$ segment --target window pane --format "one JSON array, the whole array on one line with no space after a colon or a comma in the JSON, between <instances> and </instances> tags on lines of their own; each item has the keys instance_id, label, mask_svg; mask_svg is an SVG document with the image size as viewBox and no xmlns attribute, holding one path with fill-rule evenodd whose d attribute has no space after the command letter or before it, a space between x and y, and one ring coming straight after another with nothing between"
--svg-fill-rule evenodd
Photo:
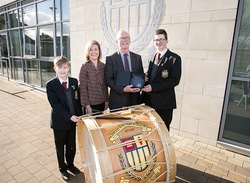
<instances>
[{"instance_id":1,"label":"window pane","mask_svg":"<svg viewBox=\"0 0 250 183\"><path fill-rule=\"evenodd\" d=\"M17 30L13 30L11 31L10 32L11 40L12 52L13 56L21 56L21 52L20 49L21 51L20 42L20 38L19 31Z\"/></svg>"},{"instance_id":2,"label":"window pane","mask_svg":"<svg viewBox=\"0 0 250 183\"><path fill-rule=\"evenodd\" d=\"M250 77L250 30L249 14L250 8L250 1L244 1L243 14L241 21L241 24L239 34L237 49L236 54L236 59L234 69L234 76L246 77Z\"/></svg>"},{"instance_id":3,"label":"window pane","mask_svg":"<svg viewBox=\"0 0 250 183\"><path fill-rule=\"evenodd\" d=\"M31 55L35 56L35 52L36 38L36 29L32 28L34 29L24 29L25 41L25 46L24 44L25 50L25 55Z\"/></svg>"},{"instance_id":4,"label":"window pane","mask_svg":"<svg viewBox=\"0 0 250 183\"><path fill-rule=\"evenodd\" d=\"M33 59L28 59L26 60L27 64L27 66L28 74L27 72L28 78L28 83L34 84L40 86L40 73L39 62L37 60Z\"/></svg>"},{"instance_id":5,"label":"window pane","mask_svg":"<svg viewBox=\"0 0 250 183\"><path fill-rule=\"evenodd\" d=\"M0 14L0 30L6 29L5 19L4 14Z\"/></svg>"},{"instance_id":6,"label":"window pane","mask_svg":"<svg viewBox=\"0 0 250 183\"><path fill-rule=\"evenodd\" d=\"M70 58L70 37L69 26L69 22L65 23L63 23L62 33L63 33L62 37L63 49L63 55L66 56L69 60Z\"/></svg>"},{"instance_id":7,"label":"window pane","mask_svg":"<svg viewBox=\"0 0 250 183\"><path fill-rule=\"evenodd\" d=\"M22 60L20 59L14 59L14 77L17 81L18 80L24 81L23 68Z\"/></svg>"},{"instance_id":8,"label":"window pane","mask_svg":"<svg viewBox=\"0 0 250 183\"><path fill-rule=\"evenodd\" d=\"M44 61L40 61L41 71L42 83L42 87L45 87L46 86L46 82L50 80L52 78L56 76L56 74L53 68L54 66L53 62Z\"/></svg>"},{"instance_id":9,"label":"window pane","mask_svg":"<svg viewBox=\"0 0 250 183\"><path fill-rule=\"evenodd\" d=\"M226 122L224 127L223 138L250 145L250 122L249 124L250 118L249 106L250 102L250 89L249 82L245 81L233 81L231 87L230 96L228 104L227 112L226 117Z\"/></svg>"},{"instance_id":10,"label":"window pane","mask_svg":"<svg viewBox=\"0 0 250 183\"><path fill-rule=\"evenodd\" d=\"M55 9L56 21L60 21L61 20L60 16L61 10L60 12L61 7L60 4L60 0L55 0ZM69 8L69 7L68 6L68 8Z\"/></svg>"},{"instance_id":11,"label":"window pane","mask_svg":"<svg viewBox=\"0 0 250 183\"><path fill-rule=\"evenodd\" d=\"M38 24L52 23L54 21L53 16L53 1L51 0L46 0L48 1L44 1L40 3L37 3L37 10L38 20Z\"/></svg>"},{"instance_id":12,"label":"window pane","mask_svg":"<svg viewBox=\"0 0 250 183\"><path fill-rule=\"evenodd\" d=\"M9 77L9 70L10 66L9 68L9 63L8 59L6 59L0 58L1 63L0 66L0 70L1 68L0 73L1 74L5 76Z\"/></svg>"},{"instance_id":13,"label":"window pane","mask_svg":"<svg viewBox=\"0 0 250 183\"><path fill-rule=\"evenodd\" d=\"M35 9L35 5L29 5L31 6L27 6L23 8L22 7L23 15L23 22L24 26L31 26L36 25L36 16Z\"/></svg>"},{"instance_id":14,"label":"window pane","mask_svg":"<svg viewBox=\"0 0 250 183\"><path fill-rule=\"evenodd\" d=\"M57 56L61 56L61 26L60 25L62 24L58 23L56 25L56 52Z\"/></svg>"},{"instance_id":15,"label":"window pane","mask_svg":"<svg viewBox=\"0 0 250 183\"><path fill-rule=\"evenodd\" d=\"M40 47L41 51L40 53L42 57L54 57L54 53L53 36L53 28L49 27L43 27L45 28L40 28Z\"/></svg>"},{"instance_id":16,"label":"window pane","mask_svg":"<svg viewBox=\"0 0 250 183\"><path fill-rule=\"evenodd\" d=\"M11 28L19 27L18 26L18 11L16 10L11 11L9 13L10 27Z\"/></svg>"},{"instance_id":17,"label":"window pane","mask_svg":"<svg viewBox=\"0 0 250 183\"><path fill-rule=\"evenodd\" d=\"M62 20L69 20L69 0L62 0Z\"/></svg>"},{"instance_id":18,"label":"window pane","mask_svg":"<svg viewBox=\"0 0 250 183\"><path fill-rule=\"evenodd\" d=\"M1 34L0 37L0 43L1 53L1 57L8 57L7 41L6 34Z\"/></svg>"}]
</instances>

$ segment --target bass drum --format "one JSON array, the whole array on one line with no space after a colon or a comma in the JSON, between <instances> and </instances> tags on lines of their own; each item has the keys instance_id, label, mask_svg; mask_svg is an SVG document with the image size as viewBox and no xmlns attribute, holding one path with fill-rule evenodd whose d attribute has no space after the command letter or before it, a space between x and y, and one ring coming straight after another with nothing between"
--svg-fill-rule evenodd
<instances>
[{"instance_id":1,"label":"bass drum","mask_svg":"<svg viewBox=\"0 0 250 183\"><path fill-rule=\"evenodd\" d=\"M124 183L143 182L147 183L156 182L174 182L176 174L176 160L174 147L167 129L163 121L153 108L143 105L138 105L117 111L101 114L96 114L93 116L82 116L82 121L78 123L77 131L78 135L79 147L84 170L85 178L87 183Z\"/></svg>"}]
</instances>

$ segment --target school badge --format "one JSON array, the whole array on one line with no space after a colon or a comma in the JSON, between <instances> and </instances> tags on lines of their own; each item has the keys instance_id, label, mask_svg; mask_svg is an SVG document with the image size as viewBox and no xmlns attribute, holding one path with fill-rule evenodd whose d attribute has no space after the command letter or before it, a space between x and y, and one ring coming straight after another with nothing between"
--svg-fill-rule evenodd
<instances>
[{"instance_id":1,"label":"school badge","mask_svg":"<svg viewBox=\"0 0 250 183\"><path fill-rule=\"evenodd\" d=\"M78 98L78 94L76 90L75 92L75 98L77 101Z\"/></svg>"},{"instance_id":2,"label":"school badge","mask_svg":"<svg viewBox=\"0 0 250 183\"><path fill-rule=\"evenodd\" d=\"M169 75L168 71L167 70L163 70L161 75L163 78L167 78Z\"/></svg>"}]
</instances>

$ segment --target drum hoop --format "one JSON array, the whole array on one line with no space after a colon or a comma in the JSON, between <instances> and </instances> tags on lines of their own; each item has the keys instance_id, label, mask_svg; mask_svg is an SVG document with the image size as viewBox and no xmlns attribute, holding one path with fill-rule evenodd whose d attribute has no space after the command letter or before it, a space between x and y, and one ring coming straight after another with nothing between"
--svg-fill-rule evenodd
<instances>
[{"instance_id":1,"label":"drum hoop","mask_svg":"<svg viewBox=\"0 0 250 183\"><path fill-rule=\"evenodd\" d=\"M160 137L163 142L162 144L165 150L168 149L167 146L168 143L167 142L165 138L163 138L164 136L158 124L155 116L152 116L154 115L150 112L148 112L149 117L153 122L154 123L156 128L158 131ZM166 170L167 174L167 178L166 182L169 182L170 180L170 168L171 170L170 166L169 157L167 151L164 151L165 159L166 159L167 171Z\"/></svg>"},{"instance_id":2,"label":"drum hoop","mask_svg":"<svg viewBox=\"0 0 250 183\"><path fill-rule=\"evenodd\" d=\"M141 104L139 105L135 105L127 107L124 107L116 109L103 111L98 112L90 114L86 114L79 117L82 119L82 118L86 119L91 118L95 118L111 115L113 116L117 114L121 114L130 112L131 114L131 111L140 111L144 112L140 115L142 115L149 112L154 111L156 110L152 108L146 110L138 109L139 108L145 106L145 104ZM115 120L115 117L114 118Z\"/></svg>"}]
</instances>

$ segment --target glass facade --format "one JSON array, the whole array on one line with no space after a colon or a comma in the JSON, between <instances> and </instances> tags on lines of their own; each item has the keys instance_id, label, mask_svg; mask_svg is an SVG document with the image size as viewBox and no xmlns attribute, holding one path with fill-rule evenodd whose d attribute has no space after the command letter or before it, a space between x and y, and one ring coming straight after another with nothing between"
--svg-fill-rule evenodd
<instances>
[{"instance_id":1,"label":"glass facade","mask_svg":"<svg viewBox=\"0 0 250 183\"><path fill-rule=\"evenodd\" d=\"M26 29L25 27L24 32L24 52L25 56L29 56L34 57L36 56L36 29L34 28L28 28Z\"/></svg>"},{"instance_id":2,"label":"glass facade","mask_svg":"<svg viewBox=\"0 0 250 183\"><path fill-rule=\"evenodd\" d=\"M14 28L18 27L19 15L18 17L19 13L18 15L18 10L13 10L8 12L9 24L10 25L9 28Z\"/></svg>"},{"instance_id":3,"label":"glass facade","mask_svg":"<svg viewBox=\"0 0 250 183\"><path fill-rule=\"evenodd\" d=\"M27 67L25 70L26 71L25 75L27 75L27 80L29 84L30 84L39 85L37 86L41 85L40 81L41 79L41 75L39 61L35 59L26 59Z\"/></svg>"},{"instance_id":4,"label":"glass facade","mask_svg":"<svg viewBox=\"0 0 250 183\"><path fill-rule=\"evenodd\" d=\"M13 57L13 61L14 65L13 63L14 73L14 78L15 80L24 81L25 77L24 79L24 71L23 73L24 67L23 61L22 59L14 58Z\"/></svg>"},{"instance_id":5,"label":"glass facade","mask_svg":"<svg viewBox=\"0 0 250 183\"><path fill-rule=\"evenodd\" d=\"M50 26L39 27L39 56L42 57L54 57L54 44L53 39L54 41L53 28Z\"/></svg>"},{"instance_id":6,"label":"glass facade","mask_svg":"<svg viewBox=\"0 0 250 183\"><path fill-rule=\"evenodd\" d=\"M23 26L35 26L36 24L36 11L35 6L33 3L32 5L26 6L22 8L22 11L23 19L20 20Z\"/></svg>"},{"instance_id":7,"label":"glass facade","mask_svg":"<svg viewBox=\"0 0 250 183\"><path fill-rule=\"evenodd\" d=\"M46 86L46 82L50 79L55 76L55 72L53 68L54 67L53 62L42 61L42 60L38 63L40 63L41 73L41 86L44 87Z\"/></svg>"},{"instance_id":8,"label":"glass facade","mask_svg":"<svg viewBox=\"0 0 250 183\"><path fill-rule=\"evenodd\" d=\"M250 2L246 0L244 1L240 1L237 18L234 38L234 42L231 57L231 63L229 72L228 85L229 86L226 92L224 107L223 111L222 122L219 139L222 141L248 148L250 147L250 107L250 43L249 45L250 37L250 31L249 33L250 25L249 19L250 15Z\"/></svg>"},{"instance_id":9,"label":"glass facade","mask_svg":"<svg viewBox=\"0 0 250 183\"><path fill-rule=\"evenodd\" d=\"M10 30L10 38L11 42L10 43L12 56L14 57L15 56L21 56L21 42L20 31L18 30Z\"/></svg>"},{"instance_id":10,"label":"glass facade","mask_svg":"<svg viewBox=\"0 0 250 183\"><path fill-rule=\"evenodd\" d=\"M54 10L53 1L51 0L48 0L44 1L37 3L37 16L38 24L42 25L43 24L53 23L54 21L54 14L53 16Z\"/></svg>"},{"instance_id":11,"label":"glass facade","mask_svg":"<svg viewBox=\"0 0 250 183\"><path fill-rule=\"evenodd\" d=\"M0 30L2 30L6 29L5 21L5 17L3 13L1 14L0 15Z\"/></svg>"},{"instance_id":12,"label":"glass facade","mask_svg":"<svg viewBox=\"0 0 250 183\"><path fill-rule=\"evenodd\" d=\"M5 35L4 33L0 35L0 42L1 52L1 56L5 58L8 57L8 51L7 38L6 33Z\"/></svg>"},{"instance_id":13,"label":"glass facade","mask_svg":"<svg viewBox=\"0 0 250 183\"><path fill-rule=\"evenodd\" d=\"M1 56L0 69L0 75L7 76L10 78L34 85L40 87L45 87L45 83L50 79L56 75L53 69L53 60L55 56L63 55L70 59L70 51L69 8L69 0L24 0L22 1L15 2L4 7L0 7L0 52Z\"/></svg>"}]
</instances>

